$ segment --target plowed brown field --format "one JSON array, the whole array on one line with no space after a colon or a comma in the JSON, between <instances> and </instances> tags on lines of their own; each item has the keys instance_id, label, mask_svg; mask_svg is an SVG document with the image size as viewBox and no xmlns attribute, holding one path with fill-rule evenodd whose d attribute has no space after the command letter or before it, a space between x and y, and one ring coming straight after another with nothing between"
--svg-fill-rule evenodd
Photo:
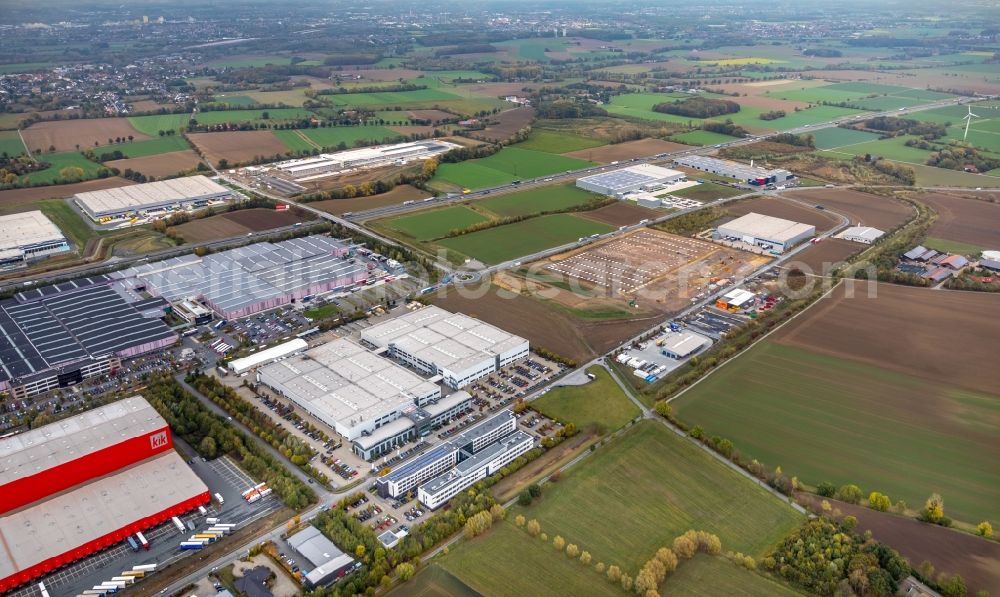
<instances>
[{"instance_id":1,"label":"plowed brown field","mask_svg":"<svg viewBox=\"0 0 1000 597\"><path fill-rule=\"evenodd\" d=\"M816 189L807 191L803 190L784 192L785 195L802 201L811 205L820 204L851 219L851 224L871 226L885 230L889 230L907 221L913 214L912 208L899 200L852 190L834 189Z\"/></svg>"},{"instance_id":2,"label":"plowed brown field","mask_svg":"<svg viewBox=\"0 0 1000 597\"><path fill-rule=\"evenodd\" d=\"M577 214L583 217L616 226L628 225L635 224L644 219L649 219L657 215L656 211L642 207L630 202L619 201L592 211Z\"/></svg>"},{"instance_id":3,"label":"plowed brown field","mask_svg":"<svg viewBox=\"0 0 1000 597\"><path fill-rule=\"evenodd\" d=\"M196 167L201 158L192 150L185 150L149 156L110 161L105 166L117 168L121 171L130 169L148 176L160 177L173 175Z\"/></svg>"},{"instance_id":4,"label":"plowed brown field","mask_svg":"<svg viewBox=\"0 0 1000 597\"><path fill-rule=\"evenodd\" d=\"M38 122L21 131L24 140L30 150L46 152L53 146L59 151L69 151L82 150L95 147L95 142L99 145L108 145L108 138L125 137L132 134L134 141L145 140L150 138L132 127L127 118L100 118Z\"/></svg>"},{"instance_id":5,"label":"plowed brown field","mask_svg":"<svg viewBox=\"0 0 1000 597\"><path fill-rule=\"evenodd\" d=\"M129 180L118 177L110 177L105 179L99 179L78 183L71 184L8 190L0 191L0 209L28 204L39 200L55 198L68 198L78 193L97 190L101 190L135 184Z\"/></svg>"},{"instance_id":6,"label":"plowed brown field","mask_svg":"<svg viewBox=\"0 0 1000 597\"><path fill-rule=\"evenodd\" d=\"M997 297L983 293L940 291L884 284L876 285L877 298L867 298L865 284L858 284L856 298L846 298L845 292L838 291L811 308L808 317L802 317L774 334L773 341L844 359L864 363L920 378L986 393L995 393L1000 386L1000 369L991 365L997 338L1000 334L1000 320L991 316L1000 304Z\"/></svg>"},{"instance_id":7,"label":"plowed brown field","mask_svg":"<svg viewBox=\"0 0 1000 597\"><path fill-rule=\"evenodd\" d=\"M242 131L211 133L196 133L188 135L189 140L201 150L212 164L217 164L220 159L225 159L232 163L238 163L252 161L256 156L270 157L278 154L282 155L289 150L282 142L269 131Z\"/></svg>"},{"instance_id":8,"label":"plowed brown field","mask_svg":"<svg viewBox=\"0 0 1000 597\"><path fill-rule=\"evenodd\" d=\"M812 245L795 256L793 260L785 265L789 267L800 267L807 273L819 275L827 275L832 270L832 266L863 250L865 245L837 238L828 238L817 244Z\"/></svg>"},{"instance_id":9,"label":"plowed brown field","mask_svg":"<svg viewBox=\"0 0 1000 597\"><path fill-rule=\"evenodd\" d=\"M318 201L309 203L309 207L313 207L335 215L377 208L392 205L396 205L409 200L419 200L429 197L430 194L409 185L400 185L387 192L372 196L347 199L338 199Z\"/></svg>"},{"instance_id":10,"label":"plowed brown field","mask_svg":"<svg viewBox=\"0 0 1000 597\"><path fill-rule=\"evenodd\" d=\"M930 193L918 195L914 198L927 204L938 213L938 218L929 230L929 236L978 245L991 249L1000 248L1000 204L942 193Z\"/></svg>"},{"instance_id":11,"label":"plowed brown field","mask_svg":"<svg viewBox=\"0 0 1000 597\"><path fill-rule=\"evenodd\" d=\"M296 210L277 211L272 209L260 208L239 210L188 222L174 228L187 242L199 242L243 235L249 232L255 232L292 225L298 222L307 221L311 218L309 213Z\"/></svg>"}]
</instances>

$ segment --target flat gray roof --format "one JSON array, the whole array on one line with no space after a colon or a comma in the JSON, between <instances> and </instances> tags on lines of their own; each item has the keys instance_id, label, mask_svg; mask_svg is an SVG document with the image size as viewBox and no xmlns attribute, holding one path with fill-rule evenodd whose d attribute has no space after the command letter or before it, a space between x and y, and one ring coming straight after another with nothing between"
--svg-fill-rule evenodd
<instances>
[{"instance_id":1,"label":"flat gray roof","mask_svg":"<svg viewBox=\"0 0 1000 597\"><path fill-rule=\"evenodd\" d=\"M0 216L0 251L19 248L45 242L65 240L64 236L58 227L39 210Z\"/></svg>"},{"instance_id":2,"label":"flat gray roof","mask_svg":"<svg viewBox=\"0 0 1000 597\"><path fill-rule=\"evenodd\" d=\"M629 189L635 186L667 180L672 178L684 176L683 172L648 164L640 164L615 170L587 176L579 179L579 181L603 187L613 191L620 189Z\"/></svg>"},{"instance_id":3,"label":"flat gray roof","mask_svg":"<svg viewBox=\"0 0 1000 597\"><path fill-rule=\"evenodd\" d=\"M471 428L449 439L448 442L458 447L466 445L504 425L509 424L509 421L514 417L513 413L509 408L496 413L476 424Z\"/></svg>"},{"instance_id":4,"label":"flat gray roof","mask_svg":"<svg viewBox=\"0 0 1000 597\"><path fill-rule=\"evenodd\" d=\"M185 501L208 492L208 488L175 452L171 450L132 467L125 469L0 517L0 566L0 578L5 578L39 563L85 545L115 530L130 526Z\"/></svg>"},{"instance_id":5,"label":"flat gray roof","mask_svg":"<svg viewBox=\"0 0 1000 597\"><path fill-rule=\"evenodd\" d=\"M520 443L532 437L521 430L517 430L458 463L454 468L428 481L421 486L421 490L432 496L447 487L455 480L471 473L484 466L515 445Z\"/></svg>"},{"instance_id":6,"label":"flat gray roof","mask_svg":"<svg viewBox=\"0 0 1000 597\"><path fill-rule=\"evenodd\" d=\"M167 426L166 422L148 402L140 396L128 398L7 438L0 442L0 486L10 482L72 461L91 453Z\"/></svg>"},{"instance_id":7,"label":"flat gray roof","mask_svg":"<svg viewBox=\"0 0 1000 597\"><path fill-rule=\"evenodd\" d=\"M226 195L233 191L201 175L197 175L116 188L78 193L74 198L93 214L99 215L133 209L171 204Z\"/></svg>"},{"instance_id":8,"label":"flat gray roof","mask_svg":"<svg viewBox=\"0 0 1000 597\"><path fill-rule=\"evenodd\" d=\"M324 344L305 352L262 367L258 371L262 381L280 388L294 401L305 401L314 412L325 414L329 420L352 426L358 422L375 419L390 412L413 405L417 397L423 398L440 393L440 388L387 359L374 354L354 342L341 338Z\"/></svg>"},{"instance_id":9,"label":"flat gray roof","mask_svg":"<svg viewBox=\"0 0 1000 597\"><path fill-rule=\"evenodd\" d=\"M814 226L752 212L736 219L718 226L719 230L732 231L742 235L784 243L799 237L804 234L815 234L815 226Z\"/></svg>"},{"instance_id":10,"label":"flat gray roof","mask_svg":"<svg viewBox=\"0 0 1000 597\"><path fill-rule=\"evenodd\" d=\"M527 342L524 338L509 333L492 325L460 313L452 313L431 304L427 306L365 329L360 338L379 348L393 344L399 349L426 362L455 371L462 371L487 359L494 359L496 355L510 351Z\"/></svg>"},{"instance_id":11,"label":"flat gray roof","mask_svg":"<svg viewBox=\"0 0 1000 597\"><path fill-rule=\"evenodd\" d=\"M315 567L322 566L345 554L335 544L323 535L319 529L310 525L303 530L289 537L287 543Z\"/></svg>"}]
</instances>

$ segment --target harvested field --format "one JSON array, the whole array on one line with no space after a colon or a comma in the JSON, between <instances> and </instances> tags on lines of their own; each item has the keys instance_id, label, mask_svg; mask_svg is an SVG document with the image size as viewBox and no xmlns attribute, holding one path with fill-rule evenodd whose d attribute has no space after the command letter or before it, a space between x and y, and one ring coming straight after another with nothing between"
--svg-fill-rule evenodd
<instances>
[{"instance_id":1,"label":"harvested field","mask_svg":"<svg viewBox=\"0 0 1000 597\"><path fill-rule=\"evenodd\" d=\"M509 138L532 122L534 118L534 107L521 107L504 111L490 118L496 123L490 124L484 130L468 132L467 136L477 139L492 141L501 141Z\"/></svg>"},{"instance_id":2,"label":"harvested field","mask_svg":"<svg viewBox=\"0 0 1000 597\"><path fill-rule=\"evenodd\" d=\"M297 222L310 220L310 214L296 210L279 211L263 208L255 208L221 214L188 222L175 227L174 230L187 242L193 243L244 235L249 232L255 232L292 225Z\"/></svg>"},{"instance_id":3,"label":"harvested field","mask_svg":"<svg viewBox=\"0 0 1000 597\"><path fill-rule=\"evenodd\" d=\"M309 203L309 206L336 215L394 205L410 200L421 200L431 195L410 185L400 185L385 193L366 197L326 200Z\"/></svg>"},{"instance_id":4,"label":"harvested field","mask_svg":"<svg viewBox=\"0 0 1000 597\"><path fill-rule=\"evenodd\" d=\"M830 296L674 400L675 411L684 423L703 425L707 434L729 438L742 453L772 466L780 465L808 485L855 483L866 492L878 491L918 508L932 491L944 496L948 515L966 523L1000 519L1000 445L997 441L1000 370L991 366L996 338L1000 333L1000 320L987 316L998 302L994 296L872 283L877 298L868 298L868 283L854 283L854 297L849 299L846 281Z\"/></svg>"},{"instance_id":5,"label":"harvested field","mask_svg":"<svg viewBox=\"0 0 1000 597\"><path fill-rule=\"evenodd\" d=\"M456 115L442 110L432 109L416 109L403 112L412 119L427 120L434 122L448 120L456 118Z\"/></svg>"},{"instance_id":6,"label":"harvested field","mask_svg":"<svg viewBox=\"0 0 1000 597\"><path fill-rule=\"evenodd\" d=\"M925 560L931 562L938 573L959 574L965 581L970 595L981 590L988 591L990 595L1000 594L1000 543L986 540L965 533L935 525L926 524L897 514L879 512L866 507L830 500L831 504L845 515L853 515L859 520L855 531L862 533L871 529L874 538L893 547L915 567ZM814 500L813 496L802 496L810 501Z\"/></svg>"},{"instance_id":7,"label":"harvested field","mask_svg":"<svg viewBox=\"0 0 1000 597\"><path fill-rule=\"evenodd\" d=\"M270 131L244 131L209 133L196 133L187 135L191 142L198 147L210 162L217 164L221 159L225 159L232 164L250 161L259 156L268 157L276 155L284 155L289 149Z\"/></svg>"},{"instance_id":8,"label":"harvested field","mask_svg":"<svg viewBox=\"0 0 1000 597\"><path fill-rule=\"evenodd\" d=\"M579 214L583 217L616 226L628 225L635 224L644 219L650 219L658 214L656 211L648 208L641 207L634 203L622 201L618 201L599 209Z\"/></svg>"},{"instance_id":9,"label":"harvested field","mask_svg":"<svg viewBox=\"0 0 1000 597\"><path fill-rule=\"evenodd\" d=\"M78 193L97 190L101 190L135 184L129 180L118 177L110 177L103 179L97 179L89 181L71 184L7 190L0 191L0 209L5 210L9 207L28 204L41 200L53 198L68 198Z\"/></svg>"},{"instance_id":10,"label":"harvested field","mask_svg":"<svg viewBox=\"0 0 1000 597\"><path fill-rule=\"evenodd\" d=\"M852 190L834 189L813 189L815 190L788 191L783 194L811 205L820 204L851 219L851 225L871 226L885 230L890 230L910 219L913 213L912 208L899 200Z\"/></svg>"},{"instance_id":11,"label":"harvested field","mask_svg":"<svg viewBox=\"0 0 1000 597\"><path fill-rule=\"evenodd\" d=\"M147 176L160 177L173 175L196 167L201 159L192 149L156 155L105 162L105 166L117 168L121 171L128 169L141 173Z\"/></svg>"},{"instance_id":12,"label":"harvested field","mask_svg":"<svg viewBox=\"0 0 1000 597\"><path fill-rule=\"evenodd\" d=\"M786 267L799 267L805 272L820 275L825 275L829 274L834 265L865 249L866 245L835 238L826 238L822 242L810 246L796 255L794 260L788 263Z\"/></svg>"},{"instance_id":13,"label":"harvested field","mask_svg":"<svg viewBox=\"0 0 1000 597\"><path fill-rule=\"evenodd\" d=\"M929 230L929 236L986 247L991 249L1000 247L1000 204L943 193L928 193L914 196L917 200L927 204L938 213L938 217Z\"/></svg>"},{"instance_id":14,"label":"harvested field","mask_svg":"<svg viewBox=\"0 0 1000 597\"><path fill-rule=\"evenodd\" d=\"M824 301L810 310L810 315L774 334L773 339L787 345L899 372L908 375L975 391L991 393L1000 388L1000 368L987 367L988 356L992 351L993 339L1000 336L1000 320L982 316L997 308L996 296L972 293L931 291L921 288L878 284L877 299L847 299L840 290L833 300ZM885 334L884 330L894 330L899 333Z\"/></svg>"},{"instance_id":15,"label":"harvested field","mask_svg":"<svg viewBox=\"0 0 1000 597\"><path fill-rule=\"evenodd\" d=\"M435 127L431 125L402 125L398 126L387 126L386 128L393 132L403 135L411 135L418 134L416 135L432 134L435 129Z\"/></svg>"},{"instance_id":16,"label":"harvested field","mask_svg":"<svg viewBox=\"0 0 1000 597\"><path fill-rule=\"evenodd\" d=\"M133 140L145 140L150 138L134 128L126 118L102 118L98 119L84 119L40 122L22 130L22 135L29 149L33 152L37 150L48 153L50 146L55 146L57 152L82 150L95 147L95 142L99 145L107 145L110 138L133 136Z\"/></svg>"},{"instance_id":17,"label":"harvested field","mask_svg":"<svg viewBox=\"0 0 1000 597\"><path fill-rule=\"evenodd\" d=\"M362 80L377 81L396 81L401 78L408 79L414 79L424 74L421 71L403 68L383 69L366 69L362 67L344 67L344 72L349 74L350 77L360 76Z\"/></svg>"},{"instance_id":18,"label":"harvested field","mask_svg":"<svg viewBox=\"0 0 1000 597\"><path fill-rule=\"evenodd\" d=\"M639 157L645 157L662 153L667 153L690 148L682 144L654 138L644 139L571 152L562 154L568 156L604 164L614 161L621 161Z\"/></svg>"},{"instance_id":19,"label":"harvested field","mask_svg":"<svg viewBox=\"0 0 1000 597\"><path fill-rule=\"evenodd\" d=\"M840 222L839 218L826 212L778 197L761 196L730 204L726 207L730 216L738 217L753 212L815 226L818 233L826 231Z\"/></svg>"}]
</instances>

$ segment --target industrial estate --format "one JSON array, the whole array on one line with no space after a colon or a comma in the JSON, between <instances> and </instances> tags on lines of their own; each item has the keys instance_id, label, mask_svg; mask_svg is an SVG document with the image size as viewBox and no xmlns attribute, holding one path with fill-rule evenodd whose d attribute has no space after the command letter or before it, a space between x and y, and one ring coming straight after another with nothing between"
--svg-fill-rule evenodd
<instances>
[{"instance_id":1,"label":"industrial estate","mask_svg":"<svg viewBox=\"0 0 1000 597\"><path fill-rule=\"evenodd\" d=\"M21 597L144 595L223 597L773 595L952 597L1000 595L1000 420L1000 370L995 365L1000 263L1000 6L976 2L893 4L849 2L801 4L642 1L336 4L39 2L0 10L0 489L0 594Z\"/></svg>"}]
</instances>

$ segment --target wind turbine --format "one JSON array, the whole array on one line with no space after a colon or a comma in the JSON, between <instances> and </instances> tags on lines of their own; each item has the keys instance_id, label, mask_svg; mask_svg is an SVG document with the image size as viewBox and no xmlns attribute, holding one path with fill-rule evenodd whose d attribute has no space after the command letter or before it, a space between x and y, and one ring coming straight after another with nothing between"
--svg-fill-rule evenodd
<instances>
[{"instance_id":1,"label":"wind turbine","mask_svg":"<svg viewBox=\"0 0 1000 597\"><path fill-rule=\"evenodd\" d=\"M966 121L965 132L964 130L963 141L967 140L967 136L972 118L978 118L978 115L973 114L971 111L971 105L967 105L968 110L968 114L962 119Z\"/></svg>"}]
</instances>

